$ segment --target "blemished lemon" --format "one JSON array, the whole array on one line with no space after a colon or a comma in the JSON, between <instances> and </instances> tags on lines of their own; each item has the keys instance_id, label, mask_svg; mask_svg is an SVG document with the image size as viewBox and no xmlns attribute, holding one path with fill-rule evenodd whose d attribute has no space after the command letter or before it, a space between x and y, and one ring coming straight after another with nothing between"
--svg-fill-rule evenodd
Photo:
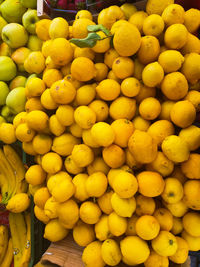
<instances>
[{"instance_id":1,"label":"blemished lemon","mask_svg":"<svg viewBox=\"0 0 200 267\"><path fill-rule=\"evenodd\" d=\"M112 65L112 69L115 75L120 79L124 79L129 77L133 75L134 71L134 61L128 57L119 57L115 59Z\"/></svg>"},{"instance_id":2,"label":"blemished lemon","mask_svg":"<svg viewBox=\"0 0 200 267\"><path fill-rule=\"evenodd\" d=\"M82 258L83 263L87 266L90 267L94 266L99 267L103 267L105 266L105 262L103 260L101 252L102 242L98 241L94 241L87 245L83 251Z\"/></svg>"},{"instance_id":3,"label":"blemished lemon","mask_svg":"<svg viewBox=\"0 0 200 267\"><path fill-rule=\"evenodd\" d=\"M103 243L101 249L101 251L102 257L105 263L111 266L115 266L118 265L121 260L121 253L119 245L115 240L111 239L106 239Z\"/></svg>"},{"instance_id":4,"label":"blemished lemon","mask_svg":"<svg viewBox=\"0 0 200 267\"><path fill-rule=\"evenodd\" d=\"M84 247L86 246L95 240L95 235L94 230L92 225L89 225L85 223L80 220L79 220L76 225L73 229L73 237L75 241L79 246L83 246Z\"/></svg>"},{"instance_id":5,"label":"blemished lemon","mask_svg":"<svg viewBox=\"0 0 200 267\"><path fill-rule=\"evenodd\" d=\"M74 119L77 124L82 128L84 129L88 129L92 127L95 123L96 121L96 115L94 111L90 108L87 106L83 105L78 107L77 107L74 112Z\"/></svg>"},{"instance_id":6,"label":"blemished lemon","mask_svg":"<svg viewBox=\"0 0 200 267\"><path fill-rule=\"evenodd\" d=\"M96 238L101 241L103 241L112 236L112 235L109 230L108 223L108 216L104 214L100 217L100 218L98 222L96 223L94 227Z\"/></svg>"},{"instance_id":7,"label":"blemished lemon","mask_svg":"<svg viewBox=\"0 0 200 267\"><path fill-rule=\"evenodd\" d=\"M138 216L147 215L152 215L154 213L156 206L155 202L153 198L144 196L140 194L136 196L136 213Z\"/></svg>"},{"instance_id":8,"label":"blemished lemon","mask_svg":"<svg viewBox=\"0 0 200 267\"><path fill-rule=\"evenodd\" d=\"M145 35L159 36L163 31L165 25L163 20L161 16L157 14L152 14L150 15L144 19L143 26L143 31Z\"/></svg>"},{"instance_id":9,"label":"blemished lemon","mask_svg":"<svg viewBox=\"0 0 200 267\"><path fill-rule=\"evenodd\" d=\"M28 183L34 185L39 185L43 183L45 181L46 177L46 172L44 171L40 165L33 165L31 166L30 166L25 175L25 178Z\"/></svg>"}]
</instances>

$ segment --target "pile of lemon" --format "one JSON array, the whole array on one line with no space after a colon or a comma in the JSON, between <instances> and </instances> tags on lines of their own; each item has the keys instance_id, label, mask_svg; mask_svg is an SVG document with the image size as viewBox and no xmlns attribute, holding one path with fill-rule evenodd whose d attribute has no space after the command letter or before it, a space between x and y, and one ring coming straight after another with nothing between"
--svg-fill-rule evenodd
<instances>
[{"instance_id":1,"label":"pile of lemon","mask_svg":"<svg viewBox=\"0 0 200 267\"><path fill-rule=\"evenodd\" d=\"M69 40L73 38L80 39L88 37L88 26L95 25L91 13L85 10L77 13L76 19L71 26L62 18L40 20L36 26L36 34L43 42L42 51L32 51L24 60L24 68L30 74L35 73L39 76L28 80L26 87L26 110L18 114L14 119L13 124L4 123L0 125L1 137L4 142L20 140L26 153L35 156L35 164L26 171L26 179L29 184L29 191L34 197L36 217L46 224L44 237L54 242L65 238L71 228L75 242L84 248L82 259L86 267L116 266L121 260L130 266L144 263L145 267L168 266L170 260L179 264L186 261L189 250L196 251L200 250L200 165L200 156L196 151L200 146L200 129L193 124L200 107L200 41L194 34L200 26L200 11L196 9L186 11L172 0L148 0L145 11L139 11L131 4L126 4L120 7L112 6L101 11L98 17L98 22L110 31L107 35L102 29L95 32L101 38L88 47L79 47Z\"/></svg>"}]
</instances>

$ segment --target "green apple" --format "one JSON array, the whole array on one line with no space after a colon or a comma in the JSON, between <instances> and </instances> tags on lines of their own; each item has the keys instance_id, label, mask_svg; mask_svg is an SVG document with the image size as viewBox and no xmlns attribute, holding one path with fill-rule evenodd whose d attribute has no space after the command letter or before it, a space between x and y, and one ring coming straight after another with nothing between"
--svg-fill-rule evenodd
<instances>
[{"instance_id":1,"label":"green apple","mask_svg":"<svg viewBox=\"0 0 200 267\"><path fill-rule=\"evenodd\" d=\"M4 106L6 102L6 98L9 92L10 91L8 86L5 82L1 81L0 82L0 103L1 107L3 104Z\"/></svg>"},{"instance_id":2,"label":"green apple","mask_svg":"<svg viewBox=\"0 0 200 267\"><path fill-rule=\"evenodd\" d=\"M20 0L20 2L24 7L29 8L33 8L34 9L35 8L36 10L37 4L37 0Z\"/></svg>"},{"instance_id":3,"label":"green apple","mask_svg":"<svg viewBox=\"0 0 200 267\"><path fill-rule=\"evenodd\" d=\"M0 115L0 124L7 121L5 119L4 117Z\"/></svg>"},{"instance_id":4,"label":"green apple","mask_svg":"<svg viewBox=\"0 0 200 267\"><path fill-rule=\"evenodd\" d=\"M1 45L0 43L0 56L11 56L12 52L12 50L4 41Z\"/></svg>"},{"instance_id":5,"label":"green apple","mask_svg":"<svg viewBox=\"0 0 200 267\"><path fill-rule=\"evenodd\" d=\"M8 23L2 30L2 40L6 43L12 48L18 48L26 45L26 44L28 40L28 34L25 28L21 25L17 23Z\"/></svg>"},{"instance_id":6,"label":"green apple","mask_svg":"<svg viewBox=\"0 0 200 267\"><path fill-rule=\"evenodd\" d=\"M13 114L17 114L25 110L26 97L25 92L25 87L17 87L10 91L6 99L6 104L10 109Z\"/></svg>"},{"instance_id":7,"label":"green apple","mask_svg":"<svg viewBox=\"0 0 200 267\"><path fill-rule=\"evenodd\" d=\"M13 22L21 23L23 14L26 12L26 7L25 7L21 4L19 0L6 0L1 4L0 9L1 13L3 17L6 21L10 23Z\"/></svg>"},{"instance_id":8,"label":"green apple","mask_svg":"<svg viewBox=\"0 0 200 267\"><path fill-rule=\"evenodd\" d=\"M10 82L9 86L10 90L13 90L14 88L21 87L25 87L26 82L27 78L23 76L17 76Z\"/></svg>"},{"instance_id":9,"label":"green apple","mask_svg":"<svg viewBox=\"0 0 200 267\"><path fill-rule=\"evenodd\" d=\"M3 118L7 118L9 116L13 115L13 114L10 109L7 105L4 105L1 110L1 115Z\"/></svg>"},{"instance_id":10,"label":"green apple","mask_svg":"<svg viewBox=\"0 0 200 267\"><path fill-rule=\"evenodd\" d=\"M0 40L1 38L1 33L4 26L7 25L7 21L1 16L0 17Z\"/></svg>"},{"instance_id":11,"label":"green apple","mask_svg":"<svg viewBox=\"0 0 200 267\"><path fill-rule=\"evenodd\" d=\"M43 43L42 40L41 40L36 36L38 35L29 35L29 38L27 43L27 47L32 51L41 51Z\"/></svg>"},{"instance_id":12,"label":"green apple","mask_svg":"<svg viewBox=\"0 0 200 267\"><path fill-rule=\"evenodd\" d=\"M36 33L35 28L36 28L36 24L39 20L38 16L37 15L37 10L31 9L29 9L29 10L25 12L22 18L22 21L23 25L28 32L32 34L35 34Z\"/></svg>"},{"instance_id":13,"label":"green apple","mask_svg":"<svg viewBox=\"0 0 200 267\"><path fill-rule=\"evenodd\" d=\"M9 81L13 79L16 75L17 69L15 64L11 58L6 56L0 56L0 80L3 81Z\"/></svg>"}]
</instances>

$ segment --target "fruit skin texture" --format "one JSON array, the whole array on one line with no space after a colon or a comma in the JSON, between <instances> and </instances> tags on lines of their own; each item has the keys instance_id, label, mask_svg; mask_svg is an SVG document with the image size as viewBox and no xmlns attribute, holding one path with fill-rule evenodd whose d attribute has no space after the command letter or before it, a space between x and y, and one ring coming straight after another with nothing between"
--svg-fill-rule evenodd
<instances>
[{"instance_id":1,"label":"fruit skin texture","mask_svg":"<svg viewBox=\"0 0 200 267\"><path fill-rule=\"evenodd\" d=\"M102 257L105 263L110 265L111 266L116 266L121 260L121 252L118 244L115 240L111 239L106 239L103 243L101 249L101 251Z\"/></svg>"},{"instance_id":2,"label":"fruit skin texture","mask_svg":"<svg viewBox=\"0 0 200 267\"><path fill-rule=\"evenodd\" d=\"M128 24L121 27L117 30L114 36L113 42L115 50L119 53L120 56L131 56L135 54L138 50L140 46L141 42L141 37L140 33L137 28L133 25L132 24Z\"/></svg>"},{"instance_id":3,"label":"fruit skin texture","mask_svg":"<svg viewBox=\"0 0 200 267\"><path fill-rule=\"evenodd\" d=\"M131 265L135 265L143 263L146 261L150 253L150 250L146 242L139 237L135 236L127 236L129 237L125 237L120 243L121 252L124 259L128 261Z\"/></svg>"},{"instance_id":4,"label":"fruit skin texture","mask_svg":"<svg viewBox=\"0 0 200 267\"><path fill-rule=\"evenodd\" d=\"M147 133L143 131L137 130L135 130L133 134L129 139L128 143L128 147L130 151L138 162L143 163L149 163L153 161L156 157L157 153L157 146L155 142L151 136Z\"/></svg>"},{"instance_id":5,"label":"fruit skin texture","mask_svg":"<svg viewBox=\"0 0 200 267\"><path fill-rule=\"evenodd\" d=\"M165 183L161 175L158 173L157 172L143 171L144 172L140 172L137 176L139 191L141 194L147 197L153 197L161 195L162 191L163 193Z\"/></svg>"},{"instance_id":6,"label":"fruit skin texture","mask_svg":"<svg viewBox=\"0 0 200 267\"><path fill-rule=\"evenodd\" d=\"M3 81L9 81L13 79L16 75L17 70L16 67L16 66L12 59L6 56L0 56L0 80Z\"/></svg>"},{"instance_id":7,"label":"fruit skin texture","mask_svg":"<svg viewBox=\"0 0 200 267\"><path fill-rule=\"evenodd\" d=\"M177 250L178 246L176 238L174 235L167 231L160 231L159 235L154 239L153 239L151 243L153 248L156 252L157 253L162 256L171 256L175 254Z\"/></svg>"},{"instance_id":8,"label":"fruit skin texture","mask_svg":"<svg viewBox=\"0 0 200 267\"><path fill-rule=\"evenodd\" d=\"M166 137L162 143L161 147L164 154L171 160L176 163L179 163L188 160L189 156L189 149L187 143L179 137L174 135L173 135Z\"/></svg>"}]
</instances>

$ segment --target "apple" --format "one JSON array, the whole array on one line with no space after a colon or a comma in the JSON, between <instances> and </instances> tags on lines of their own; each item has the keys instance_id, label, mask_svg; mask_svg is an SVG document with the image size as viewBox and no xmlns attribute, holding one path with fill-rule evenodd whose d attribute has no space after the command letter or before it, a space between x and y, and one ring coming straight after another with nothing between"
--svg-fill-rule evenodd
<instances>
[{"instance_id":1,"label":"apple","mask_svg":"<svg viewBox=\"0 0 200 267\"><path fill-rule=\"evenodd\" d=\"M25 28L21 25L17 23L8 23L2 30L2 40L6 43L12 48L18 48L26 45L26 44L28 40L28 34Z\"/></svg>"},{"instance_id":2,"label":"apple","mask_svg":"<svg viewBox=\"0 0 200 267\"><path fill-rule=\"evenodd\" d=\"M25 110L26 97L25 92L25 87L17 87L10 91L6 99L6 104L9 108L13 114L17 114Z\"/></svg>"},{"instance_id":3,"label":"apple","mask_svg":"<svg viewBox=\"0 0 200 267\"><path fill-rule=\"evenodd\" d=\"M41 51L43 43L42 40L41 40L36 36L38 35L29 35L29 38L27 43L27 47L32 51Z\"/></svg>"},{"instance_id":4,"label":"apple","mask_svg":"<svg viewBox=\"0 0 200 267\"><path fill-rule=\"evenodd\" d=\"M28 32L32 34L35 34L36 33L35 28L36 28L36 24L39 20L38 16L37 15L37 10L31 9L29 9L29 10L25 12L22 18L22 21L23 25Z\"/></svg>"},{"instance_id":5,"label":"apple","mask_svg":"<svg viewBox=\"0 0 200 267\"><path fill-rule=\"evenodd\" d=\"M4 26L7 25L7 21L1 16L0 17L0 40L1 38L1 33Z\"/></svg>"},{"instance_id":6,"label":"apple","mask_svg":"<svg viewBox=\"0 0 200 267\"><path fill-rule=\"evenodd\" d=\"M25 7L21 4L19 0L6 0L1 4L0 9L1 13L3 17L6 21L10 23L13 22L21 23L23 14L26 12L26 7Z\"/></svg>"},{"instance_id":7,"label":"apple","mask_svg":"<svg viewBox=\"0 0 200 267\"><path fill-rule=\"evenodd\" d=\"M20 2L23 6L27 8L31 8L34 9L35 8L36 10L37 4L37 0L20 0Z\"/></svg>"},{"instance_id":8,"label":"apple","mask_svg":"<svg viewBox=\"0 0 200 267\"><path fill-rule=\"evenodd\" d=\"M12 53L11 57L13 61L17 64L18 70L22 72L25 71L24 66L24 62L26 58L27 58L31 51L31 50L26 47L21 47L17 49Z\"/></svg>"},{"instance_id":9,"label":"apple","mask_svg":"<svg viewBox=\"0 0 200 267\"><path fill-rule=\"evenodd\" d=\"M12 50L4 41L1 45L0 43L0 56L11 56L12 52Z\"/></svg>"},{"instance_id":10,"label":"apple","mask_svg":"<svg viewBox=\"0 0 200 267\"><path fill-rule=\"evenodd\" d=\"M17 76L10 82L9 87L9 89L12 90L17 87L25 87L26 82L27 78L23 76Z\"/></svg>"},{"instance_id":11,"label":"apple","mask_svg":"<svg viewBox=\"0 0 200 267\"><path fill-rule=\"evenodd\" d=\"M0 56L0 80L3 81L9 81L13 79L16 75L17 69L15 64L11 58L6 56Z\"/></svg>"},{"instance_id":12,"label":"apple","mask_svg":"<svg viewBox=\"0 0 200 267\"><path fill-rule=\"evenodd\" d=\"M1 81L0 82L0 103L1 107L3 104L4 106L6 102L6 98L9 92L10 91L8 86L5 82Z\"/></svg>"}]
</instances>

